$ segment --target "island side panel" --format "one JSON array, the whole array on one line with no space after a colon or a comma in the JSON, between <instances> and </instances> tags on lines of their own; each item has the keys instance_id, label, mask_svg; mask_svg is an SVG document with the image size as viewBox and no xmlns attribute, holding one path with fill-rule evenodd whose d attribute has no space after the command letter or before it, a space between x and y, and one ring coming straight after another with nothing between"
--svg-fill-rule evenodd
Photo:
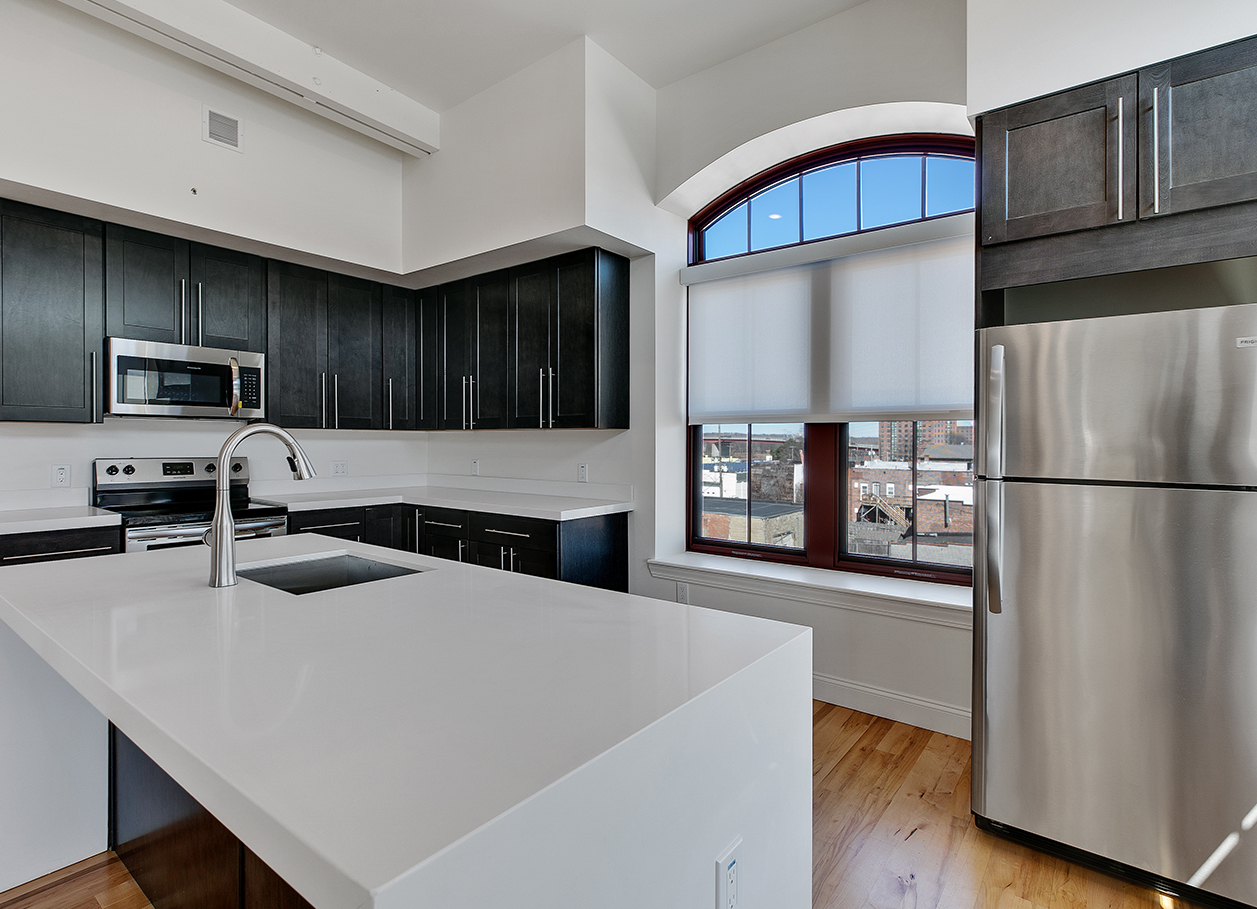
<instances>
[{"instance_id":1,"label":"island side panel","mask_svg":"<svg viewBox=\"0 0 1257 909\"><path fill-rule=\"evenodd\" d=\"M552 909L556 906L596 906L600 909L639 909L644 906L714 906L716 859L740 836L740 905L803 909L811 907L811 846L812 636L809 630L690 701L374 893L374 909L501 909Z\"/></svg>"},{"instance_id":2,"label":"island side panel","mask_svg":"<svg viewBox=\"0 0 1257 909\"><path fill-rule=\"evenodd\" d=\"M107 720L6 625L0 621L0 892L100 853L107 848L108 779Z\"/></svg>"}]
</instances>

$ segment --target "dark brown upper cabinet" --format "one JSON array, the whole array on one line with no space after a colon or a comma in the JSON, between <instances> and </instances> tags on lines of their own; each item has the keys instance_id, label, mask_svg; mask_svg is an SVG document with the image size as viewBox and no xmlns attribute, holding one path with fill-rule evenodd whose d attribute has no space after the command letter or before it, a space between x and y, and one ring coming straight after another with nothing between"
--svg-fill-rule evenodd
<instances>
[{"instance_id":1,"label":"dark brown upper cabinet","mask_svg":"<svg viewBox=\"0 0 1257 909\"><path fill-rule=\"evenodd\" d=\"M110 224L105 227L106 289L106 333L111 336L156 342L264 352L266 348L265 262L261 257L212 247L133 228Z\"/></svg>"},{"instance_id":2,"label":"dark brown upper cabinet","mask_svg":"<svg viewBox=\"0 0 1257 909\"><path fill-rule=\"evenodd\" d=\"M435 287L420 292L386 285L383 289L383 345L382 356L384 408L383 428L396 430L437 429L438 343L437 316L439 296Z\"/></svg>"},{"instance_id":3,"label":"dark brown upper cabinet","mask_svg":"<svg viewBox=\"0 0 1257 909\"><path fill-rule=\"evenodd\" d=\"M1140 218L1148 218L1257 199L1257 39L1246 39L1139 71L1140 117Z\"/></svg>"},{"instance_id":4,"label":"dark brown upper cabinet","mask_svg":"<svg viewBox=\"0 0 1257 909\"><path fill-rule=\"evenodd\" d=\"M103 225L99 221L7 201L0 202L0 419L52 422L99 422L102 418L104 298Z\"/></svg>"},{"instance_id":5,"label":"dark brown upper cabinet","mask_svg":"<svg viewBox=\"0 0 1257 909\"><path fill-rule=\"evenodd\" d=\"M1136 219L1138 94L1136 77L1131 74L990 113L982 118L981 143L981 243L990 244L1103 226Z\"/></svg>"},{"instance_id":6,"label":"dark brown upper cabinet","mask_svg":"<svg viewBox=\"0 0 1257 909\"><path fill-rule=\"evenodd\" d=\"M440 286L440 333L442 394L438 424L441 429L502 429L508 426L510 342L509 331L510 290L508 271L498 271Z\"/></svg>"},{"instance_id":7,"label":"dark brown upper cabinet","mask_svg":"<svg viewBox=\"0 0 1257 909\"><path fill-rule=\"evenodd\" d=\"M268 268L268 394L270 419L279 425L294 428L372 429L382 427L384 387L381 378L382 327L382 288L377 283L287 263L271 262Z\"/></svg>"},{"instance_id":8,"label":"dark brown upper cabinet","mask_svg":"<svg viewBox=\"0 0 1257 909\"><path fill-rule=\"evenodd\" d=\"M628 260L600 249L589 249L511 269L511 359L510 424L511 428L624 428L628 427Z\"/></svg>"}]
</instances>

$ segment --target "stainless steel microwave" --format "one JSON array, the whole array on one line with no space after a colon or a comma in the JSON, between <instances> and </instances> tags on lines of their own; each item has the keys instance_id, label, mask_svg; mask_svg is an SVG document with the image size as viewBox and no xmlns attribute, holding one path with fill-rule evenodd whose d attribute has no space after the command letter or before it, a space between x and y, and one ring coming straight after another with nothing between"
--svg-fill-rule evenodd
<instances>
[{"instance_id":1,"label":"stainless steel microwave","mask_svg":"<svg viewBox=\"0 0 1257 909\"><path fill-rule=\"evenodd\" d=\"M253 419L265 417L265 355L260 353L159 343L107 337L107 413L121 415L131 415Z\"/></svg>"}]
</instances>

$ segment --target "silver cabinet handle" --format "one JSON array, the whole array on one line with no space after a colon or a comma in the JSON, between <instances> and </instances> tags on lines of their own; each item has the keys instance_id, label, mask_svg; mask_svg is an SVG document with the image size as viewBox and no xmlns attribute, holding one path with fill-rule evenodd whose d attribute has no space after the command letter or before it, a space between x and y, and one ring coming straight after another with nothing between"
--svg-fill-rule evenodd
<instances>
[{"instance_id":1,"label":"silver cabinet handle","mask_svg":"<svg viewBox=\"0 0 1257 909\"><path fill-rule=\"evenodd\" d=\"M203 297L202 282L197 282L197 301L198 313L197 317L198 333L198 346L204 346L204 330L203 307Z\"/></svg>"},{"instance_id":2,"label":"silver cabinet handle","mask_svg":"<svg viewBox=\"0 0 1257 909\"><path fill-rule=\"evenodd\" d=\"M476 411L475 386L475 375L469 377L469 392L468 396L469 400L468 408L469 414L468 428L474 430L475 417Z\"/></svg>"},{"instance_id":3,"label":"silver cabinet handle","mask_svg":"<svg viewBox=\"0 0 1257 909\"><path fill-rule=\"evenodd\" d=\"M97 417L97 400L98 396L97 379L97 357L95 351L90 351L90 385L91 395L90 410L91 422L95 424Z\"/></svg>"},{"instance_id":4,"label":"silver cabinet handle","mask_svg":"<svg viewBox=\"0 0 1257 909\"><path fill-rule=\"evenodd\" d=\"M1006 379L1005 364L1005 349L1003 345L993 345L990 350L990 360L988 376L986 424L987 422L985 476L989 479L1003 479L1005 384Z\"/></svg>"},{"instance_id":5,"label":"silver cabinet handle","mask_svg":"<svg viewBox=\"0 0 1257 909\"><path fill-rule=\"evenodd\" d=\"M501 530L490 528L485 528L485 533L493 533L513 536L527 539L530 538L530 534L524 533Z\"/></svg>"},{"instance_id":6,"label":"silver cabinet handle","mask_svg":"<svg viewBox=\"0 0 1257 909\"><path fill-rule=\"evenodd\" d=\"M79 555L98 552L108 552L112 551L112 547L107 546L34 553L23 555L6 556L0 557L0 561L16 561L46 558L55 556L74 555Z\"/></svg>"},{"instance_id":7,"label":"silver cabinet handle","mask_svg":"<svg viewBox=\"0 0 1257 909\"><path fill-rule=\"evenodd\" d=\"M986 562L987 609L991 614L998 614L1002 612L1002 593L1001 589L1003 550L1003 482L998 481L986 481L987 493L986 500Z\"/></svg>"},{"instance_id":8,"label":"silver cabinet handle","mask_svg":"<svg viewBox=\"0 0 1257 909\"><path fill-rule=\"evenodd\" d=\"M299 532L309 532L314 530L329 529L358 526L360 522L354 521L347 522L317 525L311 525L300 528Z\"/></svg>"},{"instance_id":9,"label":"silver cabinet handle","mask_svg":"<svg viewBox=\"0 0 1257 909\"><path fill-rule=\"evenodd\" d=\"M467 381L468 377L464 374L463 378L462 395L462 406L463 410L462 419L462 429L467 429Z\"/></svg>"},{"instance_id":10,"label":"silver cabinet handle","mask_svg":"<svg viewBox=\"0 0 1257 909\"><path fill-rule=\"evenodd\" d=\"M180 317L181 321L180 340L180 344L187 344L187 308L186 279L180 279Z\"/></svg>"},{"instance_id":11,"label":"silver cabinet handle","mask_svg":"<svg viewBox=\"0 0 1257 909\"><path fill-rule=\"evenodd\" d=\"M334 416L334 428L339 429L339 406L338 383L338 374L334 374L333 379Z\"/></svg>"},{"instance_id":12,"label":"silver cabinet handle","mask_svg":"<svg viewBox=\"0 0 1257 909\"><path fill-rule=\"evenodd\" d=\"M1159 213L1160 209L1159 204L1159 115L1158 88L1154 86L1153 91L1153 169L1154 195L1154 213Z\"/></svg>"},{"instance_id":13,"label":"silver cabinet handle","mask_svg":"<svg viewBox=\"0 0 1257 909\"><path fill-rule=\"evenodd\" d=\"M420 512L417 508L414 513L415 519L415 534L414 543L415 547L413 551L417 554L420 552Z\"/></svg>"},{"instance_id":14,"label":"silver cabinet handle","mask_svg":"<svg viewBox=\"0 0 1257 909\"><path fill-rule=\"evenodd\" d=\"M515 571L515 565L514 561L515 557L515 551L511 547L509 557L509 570L513 572Z\"/></svg>"},{"instance_id":15,"label":"silver cabinet handle","mask_svg":"<svg viewBox=\"0 0 1257 909\"><path fill-rule=\"evenodd\" d=\"M548 428L553 428L554 407L553 396L553 368L548 368L548 389L549 417Z\"/></svg>"},{"instance_id":16,"label":"silver cabinet handle","mask_svg":"<svg viewBox=\"0 0 1257 909\"><path fill-rule=\"evenodd\" d=\"M1118 132L1117 178L1118 220L1123 220L1124 198L1123 192L1124 186L1124 156L1123 137L1124 127L1123 107L1124 99L1119 95L1118 102L1118 112L1117 116Z\"/></svg>"},{"instance_id":17,"label":"silver cabinet handle","mask_svg":"<svg viewBox=\"0 0 1257 909\"><path fill-rule=\"evenodd\" d=\"M461 530L462 528L461 524L442 522L429 520L425 520L425 525L437 526L453 528Z\"/></svg>"},{"instance_id":18,"label":"silver cabinet handle","mask_svg":"<svg viewBox=\"0 0 1257 909\"><path fill-rule=\"evenodd\" d=\"M500 547L500 561L499 566L500 570L505 570L506 547Z\"/></svg>"},{"instance_id":19,"label":"silver cabinet handle","mask_svg":"<svg viewBox=\"0 0 1257 909\"><path fill-rule=\"evenodd\" d=\"M389 419L389 428L391 431L394 427L393 394L393 378L390 377L388 381L388 397Z\"/></svg>"},{"instance_id":20,"label":"silver cabinet handle","mask_svg":"<svg viewBox=\"0 0 1257 909\"><path fill-rule=\"evenodd\" d=\"M327 405L326 382L326 372L320 373L321 393L321 420L322 428L327 428Z\"/></svg>"},{"instance_id":21,"label":"silver cabinet handle","mask_svg":"<svg viewBox=\"0 0 1257 909\"><path fill-rule=\"evenodd\" d=\"M545 400L545 369L539 369L539 428L545 428L544 408Z\"/></svg>"},{"instance_id":22,"label":"silver cabinet handle","mask_svg":"<svg viewBox=\"0 0 1257 909\"><path fill-rule=\"evenodd\" d=\"M241 376L239 363L236 357L232 356L229 360L231 375L231 392L232 396L231 400L230 415L234 417L239 412L241 405Z\"/></svg>"},{"instance_id":23,"label":"silver cabinet handle","mask_svg":"<svg viewBox=\"0 0 1257 909\"><path fill-rule=\"evenodd\" d=\"M460 539L458 542L458 562L464 562L464 547L465 541Z\"/></svg>"}]
</instances>

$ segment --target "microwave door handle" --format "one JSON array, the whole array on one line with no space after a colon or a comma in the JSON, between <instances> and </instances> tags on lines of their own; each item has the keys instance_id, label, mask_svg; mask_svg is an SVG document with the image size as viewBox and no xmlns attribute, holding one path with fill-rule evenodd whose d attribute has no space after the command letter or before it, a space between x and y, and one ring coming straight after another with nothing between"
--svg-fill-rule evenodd
<instances>
[{"instance_id":1,"label":"microwave door handle","mask_svg":"<svg viewBox=\"0 0 1257 909\"><path fill-rule=\"evenodd\" d=\"M233 356L230 361L232 397L230 409L230 416L235 417L238 413L241 406L241 376L239 364L237 358Z\"/></svg>"}]
</instances>

